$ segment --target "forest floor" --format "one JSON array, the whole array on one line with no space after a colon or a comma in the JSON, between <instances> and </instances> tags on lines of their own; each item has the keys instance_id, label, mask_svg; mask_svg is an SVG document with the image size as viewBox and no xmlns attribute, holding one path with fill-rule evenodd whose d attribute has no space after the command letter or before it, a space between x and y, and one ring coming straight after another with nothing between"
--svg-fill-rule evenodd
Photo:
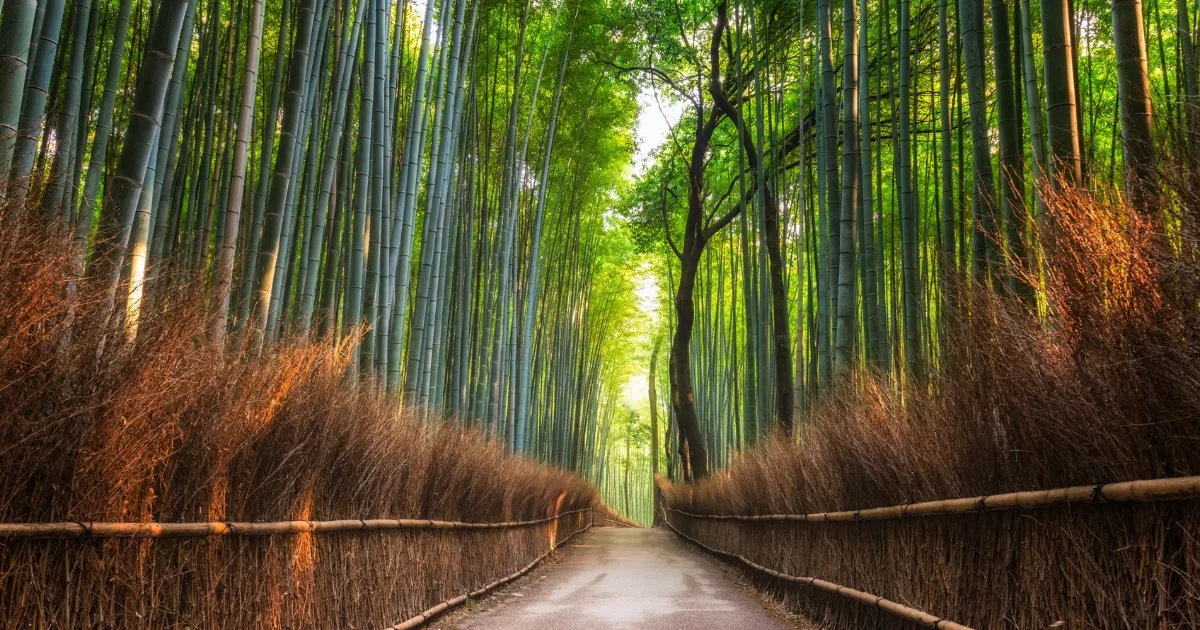
<instances>
[{"instance_id":1,"label":"forest floor","mask_svg":"<svg viewBox=\"0 0 1200 630\"><path fill-rule=\"evenodd\" d=\"M816 627L785 612L782 607L737 580L736 572L716 560L700 554L663 529L632 529L604 527L572 542L553 564L547 565L487 599L472 603L460 613L445 619L435 627L451 630L485 630L634 629L641 630L718 629L809 630Z\"/></svg>"}]
</instances>

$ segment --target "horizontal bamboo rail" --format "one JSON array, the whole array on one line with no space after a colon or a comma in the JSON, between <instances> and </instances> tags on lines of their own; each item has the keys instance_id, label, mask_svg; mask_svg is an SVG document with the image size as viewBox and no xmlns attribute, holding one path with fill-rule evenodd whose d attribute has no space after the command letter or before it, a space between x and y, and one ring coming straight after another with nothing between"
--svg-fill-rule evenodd
<instances>
[{"instance_id":1,"label":"horizontal bamboo rail","mask_svg":"<svg viewBox=\"0 0 1200 630\"><path fill-rule=\"evenodd\" d=\"M556 549L564 544L576 535L586 531L595 524L590 522L586 527L573 533L523 568L516 572L469 593L464 594L438 604L430 608L416 616L385 629L386 630L410 630L421 626L449 610L464 603L469 599L477 598L526 574L541 562Z\"/></svg>"},{"instance_id":2,"label":"horizontal bamboo rail","mask_svg":"<svg viewBox=\"0 0 1200 630\"><path fill-rule=\"evenodd\" d=\"M696 514L665 506L666 510L692 518L720 520L760 521L832 522L873 521L942 515L1002 511L1025 510L1091 505L1134 503L1147 503L1177 500L1192 500L1200 498L1200 476L1133 481L1033 491L1028 491L954 499L932 501L858 510L804 514L733 515Z\"/></svg>"},{"instance_id":3,"label":"horizontal bamboo rail","mask_svg":"<svg viewBox=\"0 0 1200 630\"><path fill-rule=\"evenodd\" d=\"M940 630L973 630L971 628L869 593L813 577L799 577L782 573L758 564L740 555L712 548L685 534L677 529L664 514L663 521L678 535L712 554L736 560L750 568L778 579L804 584L853 600L861 604L874 607L893 616L912 622Z\"/></svg>"},{"instance_id":4,"label":"horizontal bamboo rail","mask_svg":"<svg viewBox=\"0 0 1200 630\"><path fill-rule=\"evenodd\" d=\"M475 523L421 519L350 519L323 521L300 520L273 522L190 522L186 523L74 522L42 523L0 523L0 538L143 538L221 536L267 536L272 535L406 529L497 529L530 526L549 522L573 514L594 509L584 508L560 513L550 517L534 520L488 523Z\"/></svg>"}]
</instances>

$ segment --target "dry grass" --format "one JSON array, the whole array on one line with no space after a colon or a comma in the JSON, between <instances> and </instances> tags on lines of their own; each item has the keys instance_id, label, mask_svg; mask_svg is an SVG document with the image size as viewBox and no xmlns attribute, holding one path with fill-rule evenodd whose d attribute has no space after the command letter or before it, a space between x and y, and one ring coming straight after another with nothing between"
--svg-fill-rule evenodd
<instances>
[{"instance_id":1,"label":"dry grass","mask_svg":"<svg viewBox=\"0 0 1200 630\"><path fill-rule=\"evenodd\" d=\"M595 490L574 476L504 455L502 449L446 422L423 420L363 386L354 392L343 385L347 349L318 344L288 346L261 360L227 355L222 362L202 338L204 303L195 290L166 290L157 295L134 340L106 312L102 293L71 282L75 253L32 220L9 216L0 228L0 522L272 520L403 517L486 522L533 519L600 503ZM550 524L502 530L401 531L260 537L117 540L0 540L0 628L381 628L520 568L592 518L584 512Z\"/></svg>"},{"instance_id":2,"label":"dry grass","mask_svg":"<svg viewBox=\"0 0 1200 630\"><path fill-rule=\"evenodd\" d=\"M698 513L803 513L876 507L919 501L1150 478L1200 474L1200 272L1194 216L1200 205L1179 187L1174 193L1187 215L1166 220L1166 230L1114 204L1073 195L1051 199L1056 224L1047 228L1045 285L1051 312L1038 319L1015 303L972 287L942 372L929 374L926 388L893 389L867 377L827 399L805 420L798 445L776 440L738 457L730 470L694 487L665 487L667 504ZM978 628L1043 628L1060 621L1068 628L1200 628L1200 514L1194 504L952 516L868 523L774 524L672 518L681 528L702 541L792 575L813 576L869 592ZM870 609L810 589L763 583L782 592L798 608L834 628L903 627Z\"/></svg>"}]
</instances>

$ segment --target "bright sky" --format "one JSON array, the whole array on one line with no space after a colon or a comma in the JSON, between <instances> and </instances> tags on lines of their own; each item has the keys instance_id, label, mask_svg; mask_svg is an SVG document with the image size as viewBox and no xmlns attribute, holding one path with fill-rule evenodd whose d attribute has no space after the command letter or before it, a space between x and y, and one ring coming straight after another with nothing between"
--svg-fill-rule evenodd
<instances>
[{"instance_id":1,"label":"bright sky","mask_svg":"<svg viewBox=\"0 0 1200 630\"><path fill-rule=\"evenodd\" d=\"M648 263L644 263L635 279L637 304L643 318L644 330L650 334L659 329L660 288L656 277ZM640 412L648 409L648 382L646 373L649 363L649 357L645 356L645 365L631 375L623 388L623 396L627 405ZM653 339L647 338L642 341L647 352L652 347ZM665 353L660 356L660 361L666 361Z\"/></svg>"},{"instance_id":2,"label":"bright sky","mask_svg":"<svg viewBox=\"0 0 1200 630\"><path fill-rule=\"evenodd\" d=\"M654 154L667 140L671 127L682 117L683 107L682 102L673 102L662 92L649 85L644 85L638 95L639 113L635 129L637 147L632 164L632 176L640 176L652 163ZM656 276L646 262L635 280L638 307L644 319L647 332L658 330L660 290ZM624 387L623 395L627 405L636 410L645 410L648 406L648 384L646 371L649 359L647 355L646 360L647 365L630 376ZM646 350L650 349L653 339L645 339ZM659 360L665 360L664 354Z\"/></svg>"},{"instance_id":3,"label":"bright sky","mask_svg":"<svg viewBox=\"0 0 1200 630\"><path fill-rule=\"evenodd\" d=\"M670 129L681 118L684 104L680 102L675 102L662 92L649 85L644 85L638 95L639 113L635 132L637 147L633 160L633 176L639 176L650 166L654 152L667 140Z\"/></svg>"},{"instance_id":4,"label":"bright sky","mask_svg":"<svg viewBox=\"0 0 1200 630\"><path fill-rule=\"evenodd\" d=\"M406 23L414 25L416 35L421 35L425 12L427 7L427 0L408 0L410 1ZM439 30L438 15L435 6L435 11L434 18L431 25L431 38L438 38Z\"/></svg>"}]
</instances>

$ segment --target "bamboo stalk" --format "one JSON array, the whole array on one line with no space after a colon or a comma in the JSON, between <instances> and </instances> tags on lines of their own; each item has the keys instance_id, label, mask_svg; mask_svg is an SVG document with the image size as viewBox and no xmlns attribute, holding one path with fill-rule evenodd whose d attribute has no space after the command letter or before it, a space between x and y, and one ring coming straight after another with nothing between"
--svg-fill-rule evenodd
<instances>
[{"instance_id":1,"label":"bamboo stalk","mask_svg":"<svg viewBox=\"0 0 1200 630\"><path fill-rule=\"evenodd\" d=\"M219 536L261 536L286 534L405 529L496 529L531 526L548 522L570 515L595 509L584 508L577 510L563 512L551 517L533 520L487 523L475 523L421 519L349 519L321 521L237 522L145 523L91 522L27 523L0 523L0 538L113 538L117 537L136 538Z\"/></svg>"},{"instance_id":2,"label":"bamboo stalk","mask_svg":"<svg viewBox=\"0 0 1200 630\"><path fill-rule=\"evenodd\" d=\"M1129 503L1147 503L1176 500L1192 500L1200 498L1200 475L1164 479L1142 480L1034 491L1028 491L954 499L949 499L858 510L801 514L734 515L701 515L665 507L669 511L693 518L722 520L763 521L835 522L888 520L939 515L1054 508L1089 505Z\"/></svg>"},{"instance_id":3,"label":"bamboo stalk","mask_svg":"<svg viewBox=\"0 0 1200 630\"><path fill-rule=\"evenodd\" d=\"M868 606L873 606L898 618L941 630L972 630L971 628L892 601L876 595L813 577L801 577L785 574L760 565L742 556L710 547L676 529L664 515L664 522L678 535L712 554L734 559L751 568L775 578L808 585L858 602Z\"/></svg>"},{"instance_id":4,"label":"bamboo stalk","mask_svg":"<svg viewBox=\"0 0 1200 630\"><path fill-rule=\"evenodd\" d=\"M448 610L461 604L472 598L477 598L528 573L558 547L564 544L577 534L585 532L595 524L590 522L586 527L573 533L555 546L518 571L471 592L440 603L416 616L390 627L384 630L408 630L419 627Z\"/></svg>"}]
</instances>

